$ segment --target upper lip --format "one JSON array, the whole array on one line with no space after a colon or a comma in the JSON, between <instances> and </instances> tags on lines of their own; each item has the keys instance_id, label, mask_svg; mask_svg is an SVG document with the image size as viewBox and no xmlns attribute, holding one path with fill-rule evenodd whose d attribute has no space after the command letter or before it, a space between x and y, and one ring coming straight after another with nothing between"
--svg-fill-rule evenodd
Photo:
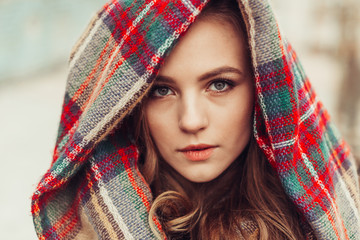
<instances>
[{"instance_id":1,"label":"upper lip","mask_svg":"<svg viewBox=\"0 0 360 240\"><path fill-rule=\"evenodd\" d=\"M198 150L202 150L210 148L213 148L217 146L205 144L195 144L193 145L189 145L184 148L178 150L181 152L190 151Z\"/></svg>"}]
</instances>

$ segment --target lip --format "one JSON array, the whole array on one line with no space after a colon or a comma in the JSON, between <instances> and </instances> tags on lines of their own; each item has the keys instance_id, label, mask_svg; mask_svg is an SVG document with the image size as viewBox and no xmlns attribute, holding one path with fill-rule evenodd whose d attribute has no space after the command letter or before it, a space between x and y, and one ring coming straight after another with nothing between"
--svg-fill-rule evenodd
<instances>
[{"instance_id":1,"label":"lip","mask_svg":"<svg viewBox=\"0 0 360 240\"><path fill-rule=\"evenodd\" d=\"M198 144L196 145L190 145L184 148L179 150L185 157L191 161L204 161L210 158L213 153L214 149L215 151L216 146L204 144Z\"/></svg>"}]
</instances>

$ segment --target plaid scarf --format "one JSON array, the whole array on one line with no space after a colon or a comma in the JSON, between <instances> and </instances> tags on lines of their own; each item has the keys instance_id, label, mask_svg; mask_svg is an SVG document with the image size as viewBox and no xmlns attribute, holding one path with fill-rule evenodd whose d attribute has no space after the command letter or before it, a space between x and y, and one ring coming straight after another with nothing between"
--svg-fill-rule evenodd
<instances>
[{"instance_id":1,"label":"plaid scarf","mask_svg":"<svg viewBox=\"0 0 360 240\"><path fill-rule=\"evenodd\" d=\"M185 32L207 2L206 0L179 0L173 1L151 0L112 0L98 13L74 48L69 63L69 74L57 140L51 167L41 180L32 198L32 212L36 231L40 239L67 239L87 237L106 239L153 239L154 235L150 229L147 217L152 201L152 196L148 185L140 174L136 164L138 151L125 131L121 134L113 134L115 127L121 125L123 119L145 95L158 71L163 60L180 36ZM279 176L286 192L307 220L318 239L360 239L360 212L359 187L353 160L348 147L329 120L328 114L314 92L291 46L281 34L269 4L266 0L238 0L247 29L256 86L254 129L255 138ZM163 232L157 219L153 219L159 233Z\"/></svg>"}]
</instances>

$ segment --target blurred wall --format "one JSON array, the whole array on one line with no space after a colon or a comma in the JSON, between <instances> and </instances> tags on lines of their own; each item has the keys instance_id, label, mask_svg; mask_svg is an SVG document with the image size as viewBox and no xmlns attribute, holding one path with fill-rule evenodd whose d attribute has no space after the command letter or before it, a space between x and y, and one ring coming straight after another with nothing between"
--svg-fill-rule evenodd
<instances>
[{"instance_id":1,"label":"blurred wall","mask_svg":"<svg viewBox=\"0 0 360 240\"><path fill-rule=\"evenodd\" d=\"M30 210L31 196L38 182L50 165L60 114L66 81L67 63L72 46L85 29L89 21L107 0L0 0L0 155L1 170L0 179L1 196L0 201L0 239L20 240L25 239L37 239L33 225Z\"/></svg>"},{"instance_id":2,"label":"blurred wall","mask_svg":"<svg viewBox=\"0 0 360 240\"><path fill-rule=\"evenodd\" d=\"M26 76L37 74L41 71L45 71L52 67L62 64L68 59L70 49L85 27L90 17L95 14L97 9L106 2L102 0L7 0L0 1L0 84L5 81L26 80Z\"/></svg>"}]
</instances>

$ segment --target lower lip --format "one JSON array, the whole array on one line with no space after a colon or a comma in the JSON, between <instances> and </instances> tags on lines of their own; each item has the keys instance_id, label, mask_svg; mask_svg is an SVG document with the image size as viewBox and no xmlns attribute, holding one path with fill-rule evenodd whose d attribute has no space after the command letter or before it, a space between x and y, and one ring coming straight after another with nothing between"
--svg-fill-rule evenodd
<instances>
[{"instance_id":1,"label":"lower lip","mask_svg":"<svg viewBox=\"0 0 360 240\"><path fill-rule=\"evenodd\" d=\"M185 156L185 157L191 161L204 161L208 159L212 154L214 150L214 148L207 148L202 150L198 150L182 151L182 152Z\"/></svg>"}]
</instances>

